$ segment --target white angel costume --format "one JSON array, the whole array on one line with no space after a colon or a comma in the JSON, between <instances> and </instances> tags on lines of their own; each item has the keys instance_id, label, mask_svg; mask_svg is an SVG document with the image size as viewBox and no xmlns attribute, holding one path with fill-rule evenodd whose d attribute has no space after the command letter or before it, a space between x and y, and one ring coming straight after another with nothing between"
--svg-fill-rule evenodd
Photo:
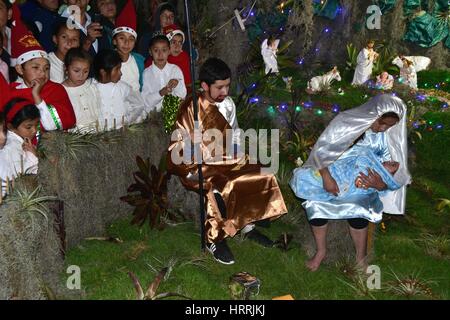
<instances>
[{"instance_id":1,"label":"white angel costume","mask_svg":"<svg viewBox=\"0 0 450 320\"><path fill-rule=\"evenodd\" d=\"M275 49L271 48L268 44L268 39L266 39L262 42L261 49L261 54L263 58L265 65L265 74L272 73L277 73L279 72L278 67L277 56L276 51L278 47L280 40L278 39L275 40Z\"/></svg>"},{"instance_id":2,"label":"white angel costume","mask_svg":"<svg viewBox=\"0 0 450 320\"><path fill-rule=\"evenodd\" d=\"M353 78L352 85L361 85L365 83L371 77L373 65L374 57L371 53L372 51L364 47L359 53L357 57L357 64Z\"/></svg>"},{"instance_id":3,"label":"white angel costume","mask_svg":"<svg viewBox=\"0 0 450 320\"><path fill-rule=\"evenodd\" d=\"M6 180L12 181L11 180L21 174L37 174L38 166L38 158L33 153L23 150L22 146L24 141L22 137L13 132L8 130L6 143L2 149L0 149L0 180L2 183L2 195L5 195L6 191Z\"/></svg>"},{"instance_id":4,"label":"white angel costume","mask_svg":"<svg viewBox=\"0 0 450 320\"><path fill-rule=\"evenodd\" d=\"M124 125L128 125L144 121L149 110L145 109L144 100L140 93L135 91L126 83L122 81L115 83L100 83L95 81L100 97L99 121L100 129L110 130L119 129Z\"/></svg>"},{"instance_id":5,"label":"white angel costume","mask_svg":"<svg viewBox=\"0 0 450 320\"><path fill-rule=\"evenodd\" d=\"M396 57L392 62L392 63L400 68L400 74L401 82L405 84L414 89L417 89L417 72L427 69L431 62L430 58L422 56L405 56L404 58L412 62L411 66L404 66L402 59L400 57Z\"/></svg>"},{"instance_id":6,"label":"white angel costume","mask_svg":"<svg viewBox=\"0 0 450 320\"><path fill-rule=\"evenodd\" d=\"M301 204L306 210L309 221L314 218L335 219L364 218L373 222L379 222L381 212L393 214L404 214L406 197L406 185L412 181L408 170L407 161L406 107L402 100L391 95L384 94L375 97L359 107L342 112L333 119L317 141L308 159L301 169L318 170L330 166L338 160L353 156L360 156L359 150L368 149L378 156L380 161L392 160L400 163L399 170L392 176L399 188L391 188L378 193L367 193L367 198L362 191L355 198L349 197L341 197L341 199L321 200L307 200ZM370 130L371 125L386 112L394 112L401 118L398 123L384 132L375 133ZM295 173L291 184L296 192L295 185L301 184L301 181L295 181ZM352 147L353 142L363 135L363 139L359 141Z\"/></svg>"},{"instance_id":7,"label":"white angel costume","mask_svg":"<svg viewBox=\"0 0 450 320\"><path fill-rule=\"evenodd\" d=\"M81 86L75 87L70 87L63 85L66 90L73 107L76 117L76 128L70 129L74 131L79 130L92 130L96 128L97 122L99 119L99 111L101 103L100 94L97 87L94 83L93 79L88 79Z\"/></svg>"}]
</instances>

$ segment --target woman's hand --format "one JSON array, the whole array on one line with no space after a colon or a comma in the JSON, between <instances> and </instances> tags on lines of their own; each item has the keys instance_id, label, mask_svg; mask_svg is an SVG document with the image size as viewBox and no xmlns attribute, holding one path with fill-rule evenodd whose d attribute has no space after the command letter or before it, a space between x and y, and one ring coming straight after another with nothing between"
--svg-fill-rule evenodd
<instances>
[{"instance_id":1,"label":"woman's hand","mask_svg":"<svg viewBox=\"0 0 450 320\"><path fill-rule=\"evenodd\" d=\"M327 167L319 170L320 173L322 177L323 183L323 187L327 192L331 193L336 196L337 196L340 191L338 185L335 180L331 175Z\"/></svg>"},{"instance_id":2,"label":"woman's hand","mask_svg":"<svg viewBox=\"0 0 450 320\"><path fill-rule=\"evenodd\" d=\"M371 188L373 188L379 191L386 190L387 186L384 182L379 174L371 169L368 169L368 175L363 174L365 173L360 172L360 174L357 178L361 179L361 184L360 188L366 189Z\"/></svg>"}]
</instances>

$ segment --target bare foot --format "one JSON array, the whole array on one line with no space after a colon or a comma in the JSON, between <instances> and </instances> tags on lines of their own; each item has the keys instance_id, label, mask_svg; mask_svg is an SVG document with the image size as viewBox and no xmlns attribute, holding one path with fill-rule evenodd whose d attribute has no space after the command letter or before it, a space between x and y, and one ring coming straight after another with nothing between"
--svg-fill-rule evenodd
<instances>
[{"instance_id":1,"label":"bare foot","mask_svg":"<svg viewBox=\"0 0 450 320\"><path fill-rule=\"evenodd\" d=\"M356 265L358 269L364 273L367 271L368 265L367 260L366 262L366 257L362 257L364 258L357 258L356 261Z\"/></svg>"},{"instance_id":2,"label":"bare foot","mask_svg":"<svg viewBox=\"0 0 450 320\"><path fill-rule=\"evenodd\" d=\"M317 252L312 259L311 259L306 262L306 266L311 272L317 271L323 259L325 258L326 252Z\"/></svg>"}]
</instances>

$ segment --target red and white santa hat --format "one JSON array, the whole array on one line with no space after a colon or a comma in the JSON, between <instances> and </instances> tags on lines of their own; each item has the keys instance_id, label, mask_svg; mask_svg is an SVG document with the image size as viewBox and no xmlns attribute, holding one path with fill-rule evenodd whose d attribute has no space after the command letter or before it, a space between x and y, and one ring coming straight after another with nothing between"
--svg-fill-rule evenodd
<instances>
[{"instance_id":1,"label":"red and white santa hat","mask_svg":"<svg viewBox=\"0 0 450 320\"><path fill-rule=\"evenodd\" d=\"M176 25L174 24L172 24L163 28L164 33L169 40L170 42L174 36L178 34L182 36L183 40L183 44L185 41L185 35L183 31Z\"/></svg>"},{"instance_id":2,"label":"red and white santa hat","mask_svg":"<svg viewBox=\"0 0 450 320\"><path fill-rule=\"evenodd\" d=\"M126 4L122 10L117 17L115 23L116 27L113 31L112 35L113 37L117 34L123 32L130 33L137 39L137 32L135 31L137 28L137 24L136 11L132 0L128 0Z\"/></svg>"},{"instance_id":3,"label":"red and white santa hat","mask_svg":"<svg viewBox=\"0 0 450 320\"><path fill-rule=\"evenodd\" d=\"M48 59L48 56L46 52L39 43L31 32L30 32L21 19L21 15L20 10L16 2L12 7L13 15L12 19L13 23L11 33L11 40L12 46L11 51L11 65L13 66L22 64L32 59L37 58L44 58Z\"/></svg>"}]
</instances>

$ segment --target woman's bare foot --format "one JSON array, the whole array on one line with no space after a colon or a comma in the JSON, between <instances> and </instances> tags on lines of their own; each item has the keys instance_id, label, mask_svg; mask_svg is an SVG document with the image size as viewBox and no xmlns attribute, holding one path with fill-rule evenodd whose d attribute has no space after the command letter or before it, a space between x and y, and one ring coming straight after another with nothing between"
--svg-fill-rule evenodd
<instances>
[{"instance_id":1,"label":"woman's bare foot","mask_svg":"<svg viewBox=\"0 0 450 320\"><path fill-rule=\"evenodd\" d=\"M356 265L357 269L358 269L364 273L367 271L368 265L366 257L364 255L364 257L356 259Z\"/></svg>"},{"instance_id":2,"label":"woman's bare foot","mask_svg":"<svg viewBox=\"0 0 450 320\"><path fill-rule=\"evenodd\" d=\"M326 252L317 252L312 259L311 259L306 262L306 266L311 272L317 271L321 263L325 257L326 256Z\"/></svg>"}]
</instances>

